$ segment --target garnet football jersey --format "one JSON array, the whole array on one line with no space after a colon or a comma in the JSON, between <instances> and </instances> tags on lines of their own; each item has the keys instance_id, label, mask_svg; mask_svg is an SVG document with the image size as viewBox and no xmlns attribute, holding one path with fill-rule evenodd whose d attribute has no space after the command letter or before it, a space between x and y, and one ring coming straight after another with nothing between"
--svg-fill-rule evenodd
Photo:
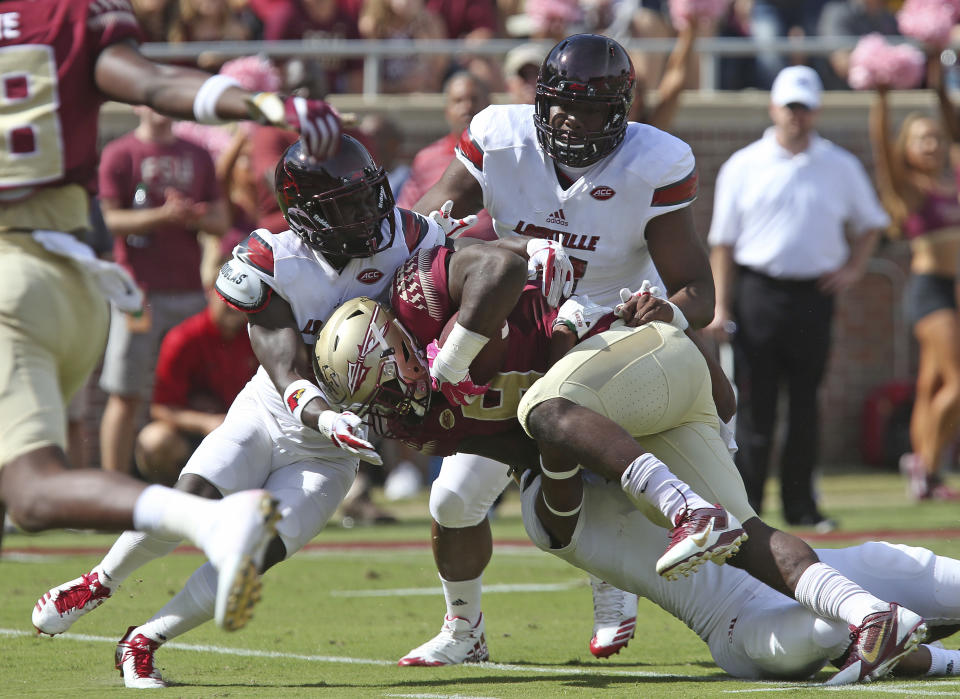
<instances>
[{"instance_id":1,"label":"garnet football jersey","mask_svg":"<svg viewBox=\"0 0 960 699\"><path fill-rule=\"evenodd\" d=\"M392 423L391 428L401 438L427 454L445 456L456 452L464 438L497 434L516 428L517 407L524 392L546 372L549 341L556 310L548 307L538 285L528 285L508 317L508 345L502 369L490 382L490 389L473 403L463 407L449 405L438 390L433 393L430 410L422 421L417 423ZM391 305L397 318L423 348L438 337L455 310L447 292L447 259L452 251L444 246L431 249L422 249L398 269L392 291Z\"/></svg>"},{"instance_id":2,"label":"garnet football jersey","mask_svg":"<svg viewBox=\"0 0 960 699\"><path fill-rule=\"evenodd\" d=\"M105 98L94 83L94 66L100 51L111 44L128 39L139 40L140 30L128 0L8 0L0 4L0 184L0 190L75 183L93 190L96 180L98 113Z\"/></svg>"},{"instance_id":3,"label":"garnet football jersey","mask_svg":"<svg viewBox=\"0 0 960 699\"><path fill-rule=\"evenodd\" d=\"M696 198L697 178L693 153L686 143L649 125L629 122L624 140L614 152L590 168L566 190L558 182L553 159L539 146L534 125L532 105L493 105L478 113L462 136L455 155L482 185L484 207L491 213L498 236L523 235L560 241L573 261L577 279L574 294L588 294L595 303L610 306L620 303L619 290L623 287L637 289L644 278L650 278L653 270L643 231L651 218L687 206Z\"/></svg>"}]
</instances>

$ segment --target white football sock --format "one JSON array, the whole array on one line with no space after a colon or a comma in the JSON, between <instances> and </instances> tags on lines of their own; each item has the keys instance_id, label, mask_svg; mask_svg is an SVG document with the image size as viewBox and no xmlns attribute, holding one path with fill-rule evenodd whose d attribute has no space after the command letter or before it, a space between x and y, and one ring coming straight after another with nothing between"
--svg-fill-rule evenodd
<instances>
[{"instance_id":1,"label":"white football sock","mask_svg":"<svg viewBox=\"0 0 960 699\"><path fill-rule=\"evenodd\" d=\"M147 622L136 629L134 635L140 633L153 640L162 643L181 635L209 620L214 618L214 613L218 575L212 564L206 562L192 574L183 588L160 610Z\"/></svg>"},{"instance_id":2,"label":"white football sock","mask_svg":"<svg viewBox=\"0 0 960 699\"><path fill-rule=\"evenodd\" d=\"M712 508L714 506L696 493L684 482L676 477L663 462L651 453L645 453L632 462L624 472L621 481L622 490L635 502L645 500L662 512L671 523L675 523L679 515L688 509Z\"/></svg>"},{"instance_id":3,"label":"white football sock","mask_svg":"<svg viewBox=\"0 0 960 699\"><path fill-rule=\"evenodd\" d=\"M860 626L866 616L875 612L889 610L889 604L874 596L830 566L822 562L817 562L806 569L799 579L794 593L795 599L805 607L819 616L838 621L842 621L854 627Z\"/></svg>"},{"instance_id":4,"label":"white football sock","mask_svg":"<svg viewBox=\"0 0 960 699\"><path fill-rule=\"evenodd\" d=\"M168 540L178 537L187 539L192 543L201 545L201 534L210 526L213 516L212 511L219 501L207 499L160 485L150 485L141 493L134 506L133 518L135 530L155 535Z\"/></svg>"},{"instance_id":5,"label":"white football sock","mask_svg":"<svg viewBox=\"0 0 960 699\"><path fill-rule=\"evenodd\" d=\"M448 581L440 576L446 603L448 618L460 617L468 620L473 624L478 621L482 610L481 604L482 592L482 575L471 580L463 581Z\"/></svg>"},{"instance_id":6,"label":"white football sock","mask_svg":"<svg viewBox=\"0 0 960 699\"><path fill-rule=\"evenodd\" d=\"M116 541L100 563L94 570L103 573L100 579L106 578L105 584L115 590L132 572L149 562L172 552L180 542L180 538L170 539L135 531L125 531Z\"/></svg>"},{"instance_id":7,"label":"white football sock","mask_svg":"<svg viewBox=\"0 0 960 699\"><path fill-rule=\"evenodd\" d=\"M956 675L960 674L960 651L950 650L927 644L924 645L931 655L931 665L926 674L928 676L943 676Z\"/></svg>"}]
</instances>

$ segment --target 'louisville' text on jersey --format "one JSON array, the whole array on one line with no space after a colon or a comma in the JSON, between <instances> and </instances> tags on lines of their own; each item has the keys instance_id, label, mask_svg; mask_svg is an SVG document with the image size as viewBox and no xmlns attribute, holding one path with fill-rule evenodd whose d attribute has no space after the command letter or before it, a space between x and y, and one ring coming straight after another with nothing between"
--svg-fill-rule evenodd
<instances>
[{"instance_id":1,"label":"'louisville' text on jersey","mask_svg":"<svg viewBox=\"0 0 960 699\"><path fill-rule=\"evenodd\" d=\"M547 239L558 241L567 249L590 251L595 251L599 240L599 236L566 232L557 230L520 220L513 230L516 233L531 237Z\"/></svg>"}]
</instances>

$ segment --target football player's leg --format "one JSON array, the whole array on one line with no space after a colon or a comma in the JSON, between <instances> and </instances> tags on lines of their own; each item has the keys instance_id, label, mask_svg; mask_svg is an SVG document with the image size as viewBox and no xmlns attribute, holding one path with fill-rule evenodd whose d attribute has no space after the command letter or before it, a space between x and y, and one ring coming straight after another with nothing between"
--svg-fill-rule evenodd
<instances>
[{"instance_id":1,"label":"football player's leg","mask_svg":"<svg viewBox=\"0 0 960 699\"><path fill-rule=\"evenodd\" d=\"M430 509L433 520L433 551L445 597L447 610L441 632L434 638L406 654L398 663L403 666L444 665L488 660L481 603L482 591L482 574L492 555L492 537L487 513L509 481L509 468L502 463L474 455L458 454L444 459L440 474L431 486Z\"/></svg>"}]
</instances>

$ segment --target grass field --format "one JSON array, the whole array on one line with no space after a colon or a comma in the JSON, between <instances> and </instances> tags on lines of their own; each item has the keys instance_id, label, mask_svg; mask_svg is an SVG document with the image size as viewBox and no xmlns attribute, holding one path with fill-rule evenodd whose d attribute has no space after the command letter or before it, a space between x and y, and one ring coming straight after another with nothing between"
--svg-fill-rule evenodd
<instances>
[{"instance_id":1,"label":"grass field","mask_svg":"<svg viewBox=\"0 0 960 699\"><path fill-rule=\"evenodd\" d=\"M715 668L704 644L680 622L642 600L636 637L624 651L606 662L593 659L587 647L592 627L590 590L584 574L526 544L516 491L511 491L493 523L496 551L484 579L487 640L494 663L433 669L396 667L397 658L438 631L444 606L429 550L425 496L403 504L399 526L348 529L331 526L307 549L265 576L263 601L248 628L228 635L207 624L161 648L156 662L171 685L164 695L180 697L538 697L542 696L637 697L776 696L869 695L960 696L960 680L888 681L872 685L829 689L812 685L734 681ZM52 638L35 636L29 615L36 598L50 587L90 570L115 538L111 535L57 532L40 535L7 535L0 564L5 591L0 609L0 697L107 697L128 693L113 666L114 646L129 625L142 623L174 593L203 558L183 549L140 570L104 606L78 622L68 634ZM941 554L960 557L960 503L909 504L897 475L856 470L822 479L824 510L841 521L840 535L828 540L797 530L816 546L840 546L875 538L926 546ZM775 511L767 519L774 525L783 524Z\"/></svg>"}]
</instances>

